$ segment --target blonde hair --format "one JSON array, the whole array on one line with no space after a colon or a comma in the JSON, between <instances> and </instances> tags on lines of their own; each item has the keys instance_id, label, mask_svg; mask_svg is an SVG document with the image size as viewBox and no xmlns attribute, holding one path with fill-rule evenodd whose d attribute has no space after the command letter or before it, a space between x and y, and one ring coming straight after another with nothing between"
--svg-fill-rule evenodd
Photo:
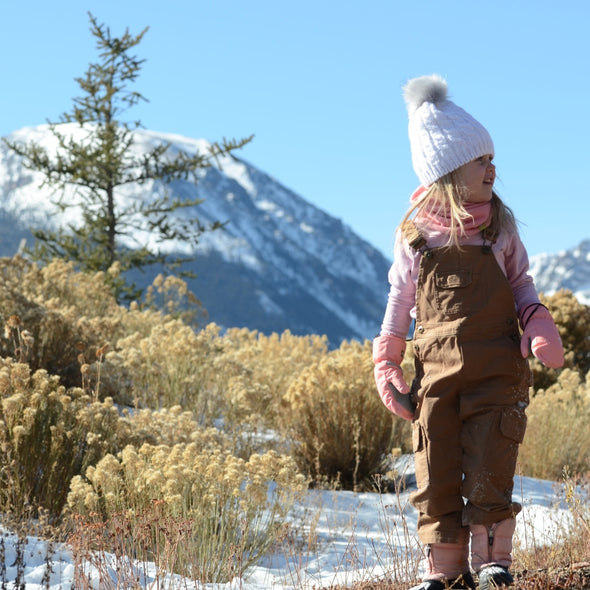
<instances>
[{"instance_id":1,"label":"blonde hair","mask_svg":"<svg viewBox=\"0 0 590 590\"><path fill-rule=\"evenodd\" d=\"M399 225L402 229L413 215L418 218L421 214L437 215L441 213L450 219L449 235L445 246L455 246L460 247L460 238L464 233L466 221L472 218L465 206L466 189L457 170L453 170L436 181L425 190L407 212ZM490 226L496 235L503 231L518 233L517 223L513 212L501 199L494 190L491 198L492 216Z\"/></svg>"}]
</instances>

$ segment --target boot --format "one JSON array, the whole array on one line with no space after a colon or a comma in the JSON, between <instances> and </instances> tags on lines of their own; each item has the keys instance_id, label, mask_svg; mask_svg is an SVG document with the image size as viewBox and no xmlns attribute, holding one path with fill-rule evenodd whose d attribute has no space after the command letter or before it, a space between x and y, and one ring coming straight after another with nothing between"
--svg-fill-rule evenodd
<instances>
[{"instance_id":1,"label":"boot","mask_svg":"<svg viewBox=\"0 0 590 590\"><path fill-rule=\"evenodd\" d=\"M474 590L475 586L472 576L469 570L468 557L468 545L441 543L427 545L427 572L424 580L410 590Z\"/></svg>"},{"instance_id":2,"label":"boot","mask_svg":"<svg viewBox=\"0 0 590 590\"><path fill-rule=\"evenodd\" d=\"M509 518L489 526L481 525L470 525L471 539L471 565L474 571L479 575L479 590L493 590L501 586L510 586L513 582L513 578L509 571L512 561L512 539L516 524L515 518Z\"/></svg>"}]
</instances>

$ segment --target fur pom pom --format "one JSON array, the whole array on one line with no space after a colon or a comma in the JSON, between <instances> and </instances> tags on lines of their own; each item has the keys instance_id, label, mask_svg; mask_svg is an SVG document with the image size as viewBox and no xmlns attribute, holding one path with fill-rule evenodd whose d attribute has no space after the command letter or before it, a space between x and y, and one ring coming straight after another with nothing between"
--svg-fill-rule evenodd
<instances>
[{"instance_id":1,"label":"fur pom pom","mask_svg":"<svg viewBox=\"0 0 590 590\"><path fill-rule=\"evenodd\" d=\"M434 74L433 75L423 76L411 79L407 83L403 88L403 94L409 114L411 114L425 102L430 102L436 104L444 101L447 97L448 88L447 83L441 76Z\"/></svg>"}]
</instances>

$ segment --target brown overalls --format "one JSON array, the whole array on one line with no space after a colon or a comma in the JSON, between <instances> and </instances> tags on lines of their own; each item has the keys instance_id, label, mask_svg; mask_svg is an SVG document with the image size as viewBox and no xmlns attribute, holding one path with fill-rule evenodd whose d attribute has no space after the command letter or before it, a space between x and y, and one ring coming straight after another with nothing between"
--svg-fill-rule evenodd
<instances>
[{"instance_id":1,"label":"brown overalls","mask_svg":"<svg viewBox=\"0 0 590 590\"><path fill-rule=\"evenodd\" d=\"M527 361L520 354L518 322L512 290L484 236L483 245L428 249L423 240L412 245L422 252L417 287L414 344L416 372L415 390L418 404L413 424L413 442L418 490L412 496L412 504L419 510L418 533L422 543L468 543L469 524L489 525L513 516L520 508L512 502L513 481L519 445L524 437L531 376Z\"/></svg>"}]
</instances>

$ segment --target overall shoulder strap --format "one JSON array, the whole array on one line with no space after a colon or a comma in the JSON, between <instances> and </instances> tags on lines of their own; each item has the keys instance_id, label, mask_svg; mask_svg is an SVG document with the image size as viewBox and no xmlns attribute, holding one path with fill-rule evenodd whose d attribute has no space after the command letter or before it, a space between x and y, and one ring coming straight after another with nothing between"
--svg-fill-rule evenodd
<instances>
[{"instance_id":1,"label":"overall shoulder strap","mask_svg":"<svg viewBox=\"0 0 590 590\"><path fill-rule=\"evenodd\" d=\"M426 245L426 241L424 237L420 231L417 227L413 220L407 219L403 224L401 228L403 236L408 242L411 248L418 251Z\"/></svg>"}]
</instances>

